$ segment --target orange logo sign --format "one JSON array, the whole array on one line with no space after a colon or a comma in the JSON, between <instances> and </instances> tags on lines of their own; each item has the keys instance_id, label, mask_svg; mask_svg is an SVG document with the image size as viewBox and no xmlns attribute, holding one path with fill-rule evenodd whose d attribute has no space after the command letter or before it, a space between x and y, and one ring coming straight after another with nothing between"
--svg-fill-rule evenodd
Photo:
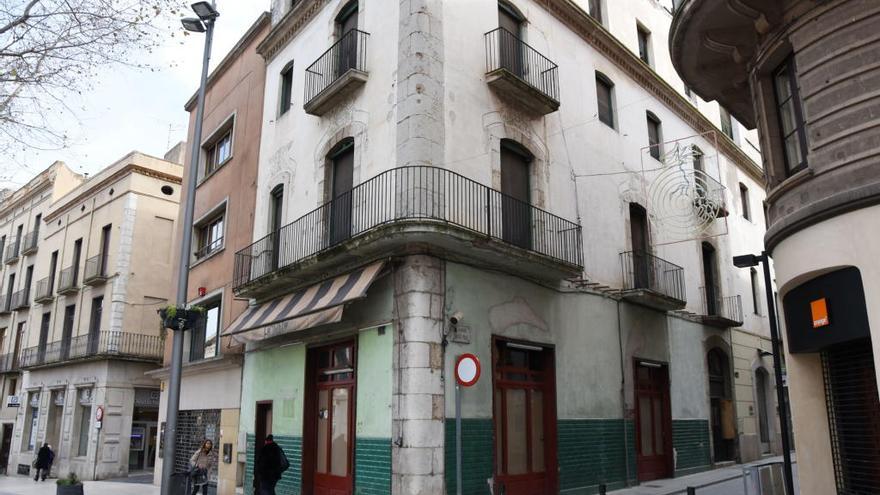
<instances>
[{"instance_id":1,"label":"orange logo sign","mask_svg":"<svg viewBox=\"0 0 880 495\"><path fill-rule=\"evenodd\" d=\"M817 328L829 325L830 324L827 307L826 300L827 299L823 298L811 302L810 304L813 324L813 328Z\"/></svg>"}]
</instances>

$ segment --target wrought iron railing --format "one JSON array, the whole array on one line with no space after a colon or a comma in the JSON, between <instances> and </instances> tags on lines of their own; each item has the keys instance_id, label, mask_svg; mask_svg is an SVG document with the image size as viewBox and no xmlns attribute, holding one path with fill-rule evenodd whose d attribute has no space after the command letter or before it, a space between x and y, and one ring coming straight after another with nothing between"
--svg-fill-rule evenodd
<instances>
[{"instance_id":1,"label":"wrought iron railing","mask_svg":"<svg viewBox=\"0 0 880 495\"><path fill-rule=\"evenodd\" d=\"M620 253L623 276L623 290L641 289L650 290L659 294L681 301L686 301L684 274L683 268L660 258L644 252L632 251Z\"/></svg>"},{"instance_id":2,"label":"wrought iron railing","mask_svg":"<svg viewBox=\"0 0 880 495\"><path fill-rule=\"evenodd\" d=\"M68 340L62 340L27 348L22 350L20 361L20 367L25 368L93 357L109 357L139 359L154 361L159 361L163 358L164 342L162 336L148 335L119 331L106 331L91 334L79 335Z\"/></svg>"},{"instance_id":3,"label":"wrought iron railing","mask_svg":"<svg viewBox=\"0 0 880 495\"><path fill-rule=\"evenodd\" d=\"M743 311L742 307L741 296L738 295L723 297L719 287L700 287L703 298L703 315L712 317L721 318L740 324L743 322Z\"/></svg>"},{"instance_id":4,"label":"wrought iron railing","mask_svg":"<svg viewBox=\"0 0 880 495\"><path fill-rule=\"evenodd\" d=\"M196 260L202 259L210 255L219 250L223 247L224 238L220 237L208 243L201 247L194 253Z\"/></svg>"},{"instance_id":5,"label":"wrought iron railing","mask_svg":"<svg viewBox=\"0 0 880 495\"><path fill-rule=\"evenodd\" d=\"M485 42L487 74L503 68L530 86L557 102L559 101L559 87L558 66L508 30L499 27L485 34Z\"/></svg>"},{"instance_id":6,"label":"wrought iron railing","mask_svg":"<svg viewBox=\"0 0 880 495\"><path fill-rule=\"evenodd\" d=\"M9 246L6 247L5 252L4 258L4 262L10 263L18 259L20 246L19 239L14 240L16 241L11 242Z\"/></svg>"},{"instance_id":7,"label":"wrought iron railing","mask_svg":"<svg viewBox=\"0 0 880 495\"><path fill-rule=\"evenodd\" d=\"M40 301L52 298L53 296L53 283L54 281L51 276L50 277L46 277L37 281L34 300L36 301Z\"/></svg>"},{"instance_id":8,"label":"wrought iron railing","mask_svg":"<svg viewBox=\"0 0 880 495\"><path fill-rule=\"evenodd\" d=\"M75 288L77 285L77 267L72 266L67 268L62 269L59 275L59 281L57 291L59 293Z\"/></svg>"},{"instance_id":9,"label":"wrought iron railing","mask_svg":"<svg viewBox=\"0 0 880 495\"><path fill-rule=\"evenodd\" d=\"M582 267L582 244L581 227L577 224L504 194L449 170L427 166L410 166L389 170L372 178L236 253L233 286L237 289L290 265L385 224L403 222L434 222L454 226L537 253L572 266Z\"/></svg>"},{"instance_id":10,"label":"wrought iron railing","mask_svg":"<svg viewBox=\"0 0 880 495\"><path fill-rule=\"evenodd\" d=\"M725 188L720 182L704 172L694 172L694 207L696 215L704 215L711 212L717 216L723 216L726 212L724 193Z\"/></svg>"},{"instance_id":11,"label":"wrought iron railing","mask_svg":"<svg viewBox=\"0 0 880 495\"><path fill-rule=\"evenodd\" d=\"M38 238L39 231L35 230L30 232L25 235L23 243L21 249L21 254L29 254L37 250Z\"/></svg>"},{"instance_id":12,"label":"wrought iron railing","mask_svg":"<svg viewBox=\"0 0 880 495\"><path fill-rule=\"evenodd\" d=\"M307 104L319 95L349 70L357 70L366 73L366 56L368 33L357 30L349 30L311 65L305 70L305 91L304 102Z\"/></svg>"},{"instance_id":13,"label":"wrought iron railing","mask_svg":"<svg viewBox=\"0 0 880 495\"><path fill-rule=\"evenodd\" d=\"M6 354L0 355L0 373L15 371L19 369L18 356L14 353L8 353Z\"/></svg>"},{"instance_id":14,"label":"wrought iron railing","mask_svg":"<svg viewBox=\"0 0 880 495\"><path fill-rule=\"evenodd\" d=\"M28 288L17 291L12 294L11 301L11 309L15 310L29 307L30 303L29 298L30 294Z\"/></svg>"},{"instance_id":15,"label":"wrought iron railing","mask_svg":"<svg viewBox=\"0 0 880 495\"><path fill-rule=\"evenodd\" d=\"M106 272L107 258L108 258L106 254L98 254L98 255L88 258L85 263L84 268L84 281L87 282L92 280L103 279L107 277Z\"/></svg>"}]
</instances>

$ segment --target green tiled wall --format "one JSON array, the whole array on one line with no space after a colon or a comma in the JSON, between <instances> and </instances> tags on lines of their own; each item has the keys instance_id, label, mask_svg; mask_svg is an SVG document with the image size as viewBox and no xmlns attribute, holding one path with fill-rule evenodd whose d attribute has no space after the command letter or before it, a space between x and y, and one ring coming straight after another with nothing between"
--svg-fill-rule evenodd
<instances>
[{"instance_id":1,"label":"green tiled wall","mask_svg":"<svg viewBox=\"0 0 880 495\"><path fill-rule=\"evenodd\" d=\"M390 438L357 438L355 448L355 495L387 495L391 493L391 453L392 447Z\"/></svg>"},{"instance_id":2,"label":"green tiled wall","mask_svg":"<svg viewBox=\"0 0 880 495\"><path fill-rule=\"evenodd\" d=\"M626 439L629 446L629 479L635 478L634 428L632 422L619 419L583 419L571 420L559 419L558 424L558 457L560 476L559 480L560 492L566 494L588 494L597 493L599 484L606 484L609 489L623 487L626 468L624 442L624 424L626 428Z\"/></svg>"},{"instance_id":3,"label":"green tiled wall","mask_svg":"<svg viewBox=\"0 0 880 495\"><path fill-rule=\"evenodd\" d=\"M290 468L283 474L282 478L276 486L276 495L299 495L301 484L301 455L302 449L301 438L297 437L278 435L274 435L274 440L283 450L290 464ZM253 495L254 443L256 437L252 434L247 434L246 466L244 484L245 495Z\"/></svg>"},{"instance_id":4,"label":"green tiled wall","mask_svg":"<svg viewBox=\"0 0 880 495\"><path fill-rule=\"evenodd\" d=\"M709 425L708 420L673 420L672 424L673 436L673 445L676 451L676 476L687 474L711 468Z\"/></svg>"},{"instance_id":5,"label":"green tiled wall","mask_svg":"<svg viewBox=\"0 0 880 495\"><path fill-rule=\"evenodd\" d=\"M462 418L462 495L490 495L487 480L493 476L493 424L491 419L474 419ZM445 425L445 473L447 494L456 494L455 429L455 418L447 418Z\"/></svg>"}]
</instances>

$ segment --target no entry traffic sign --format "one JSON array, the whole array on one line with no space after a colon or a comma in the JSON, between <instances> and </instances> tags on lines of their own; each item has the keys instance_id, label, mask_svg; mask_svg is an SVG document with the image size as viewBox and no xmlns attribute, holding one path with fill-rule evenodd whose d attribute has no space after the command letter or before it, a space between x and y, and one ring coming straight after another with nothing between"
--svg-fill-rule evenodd
<instances>
[{"instance_id":1,"label":"no entry traffic sign","mask_svg":"<svg viewBox=\"0 0 880 495\"><path fill-rule=\"evenodd\" d=\"M468 353L459 356L456 361L455 372L456 380L458 384L465 387L469 387L475 384L479 379L481 371L480 362L478 358L475 355Z\"/></svg>"}]
</instances>

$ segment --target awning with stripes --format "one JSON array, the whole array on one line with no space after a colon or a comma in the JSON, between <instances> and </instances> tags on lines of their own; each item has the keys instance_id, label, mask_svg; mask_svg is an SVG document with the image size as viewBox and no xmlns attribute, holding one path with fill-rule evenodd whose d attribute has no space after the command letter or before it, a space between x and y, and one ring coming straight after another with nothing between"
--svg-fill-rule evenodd
<instances>
[{"instance_id":1,"label":"awning with stripes","mask_svg":"<svg viewBox=\"0 0 880 495\"><path fill-rule=\"evenodd\" d=\"M251 306L224 331L223 335L233 335L238 342L258 341L301 330L340 321L344 304L351 301L365 297L367 291L382 269L385 261L380 261L353 271L259 305Z\"/></svg>"}]
</instances>

